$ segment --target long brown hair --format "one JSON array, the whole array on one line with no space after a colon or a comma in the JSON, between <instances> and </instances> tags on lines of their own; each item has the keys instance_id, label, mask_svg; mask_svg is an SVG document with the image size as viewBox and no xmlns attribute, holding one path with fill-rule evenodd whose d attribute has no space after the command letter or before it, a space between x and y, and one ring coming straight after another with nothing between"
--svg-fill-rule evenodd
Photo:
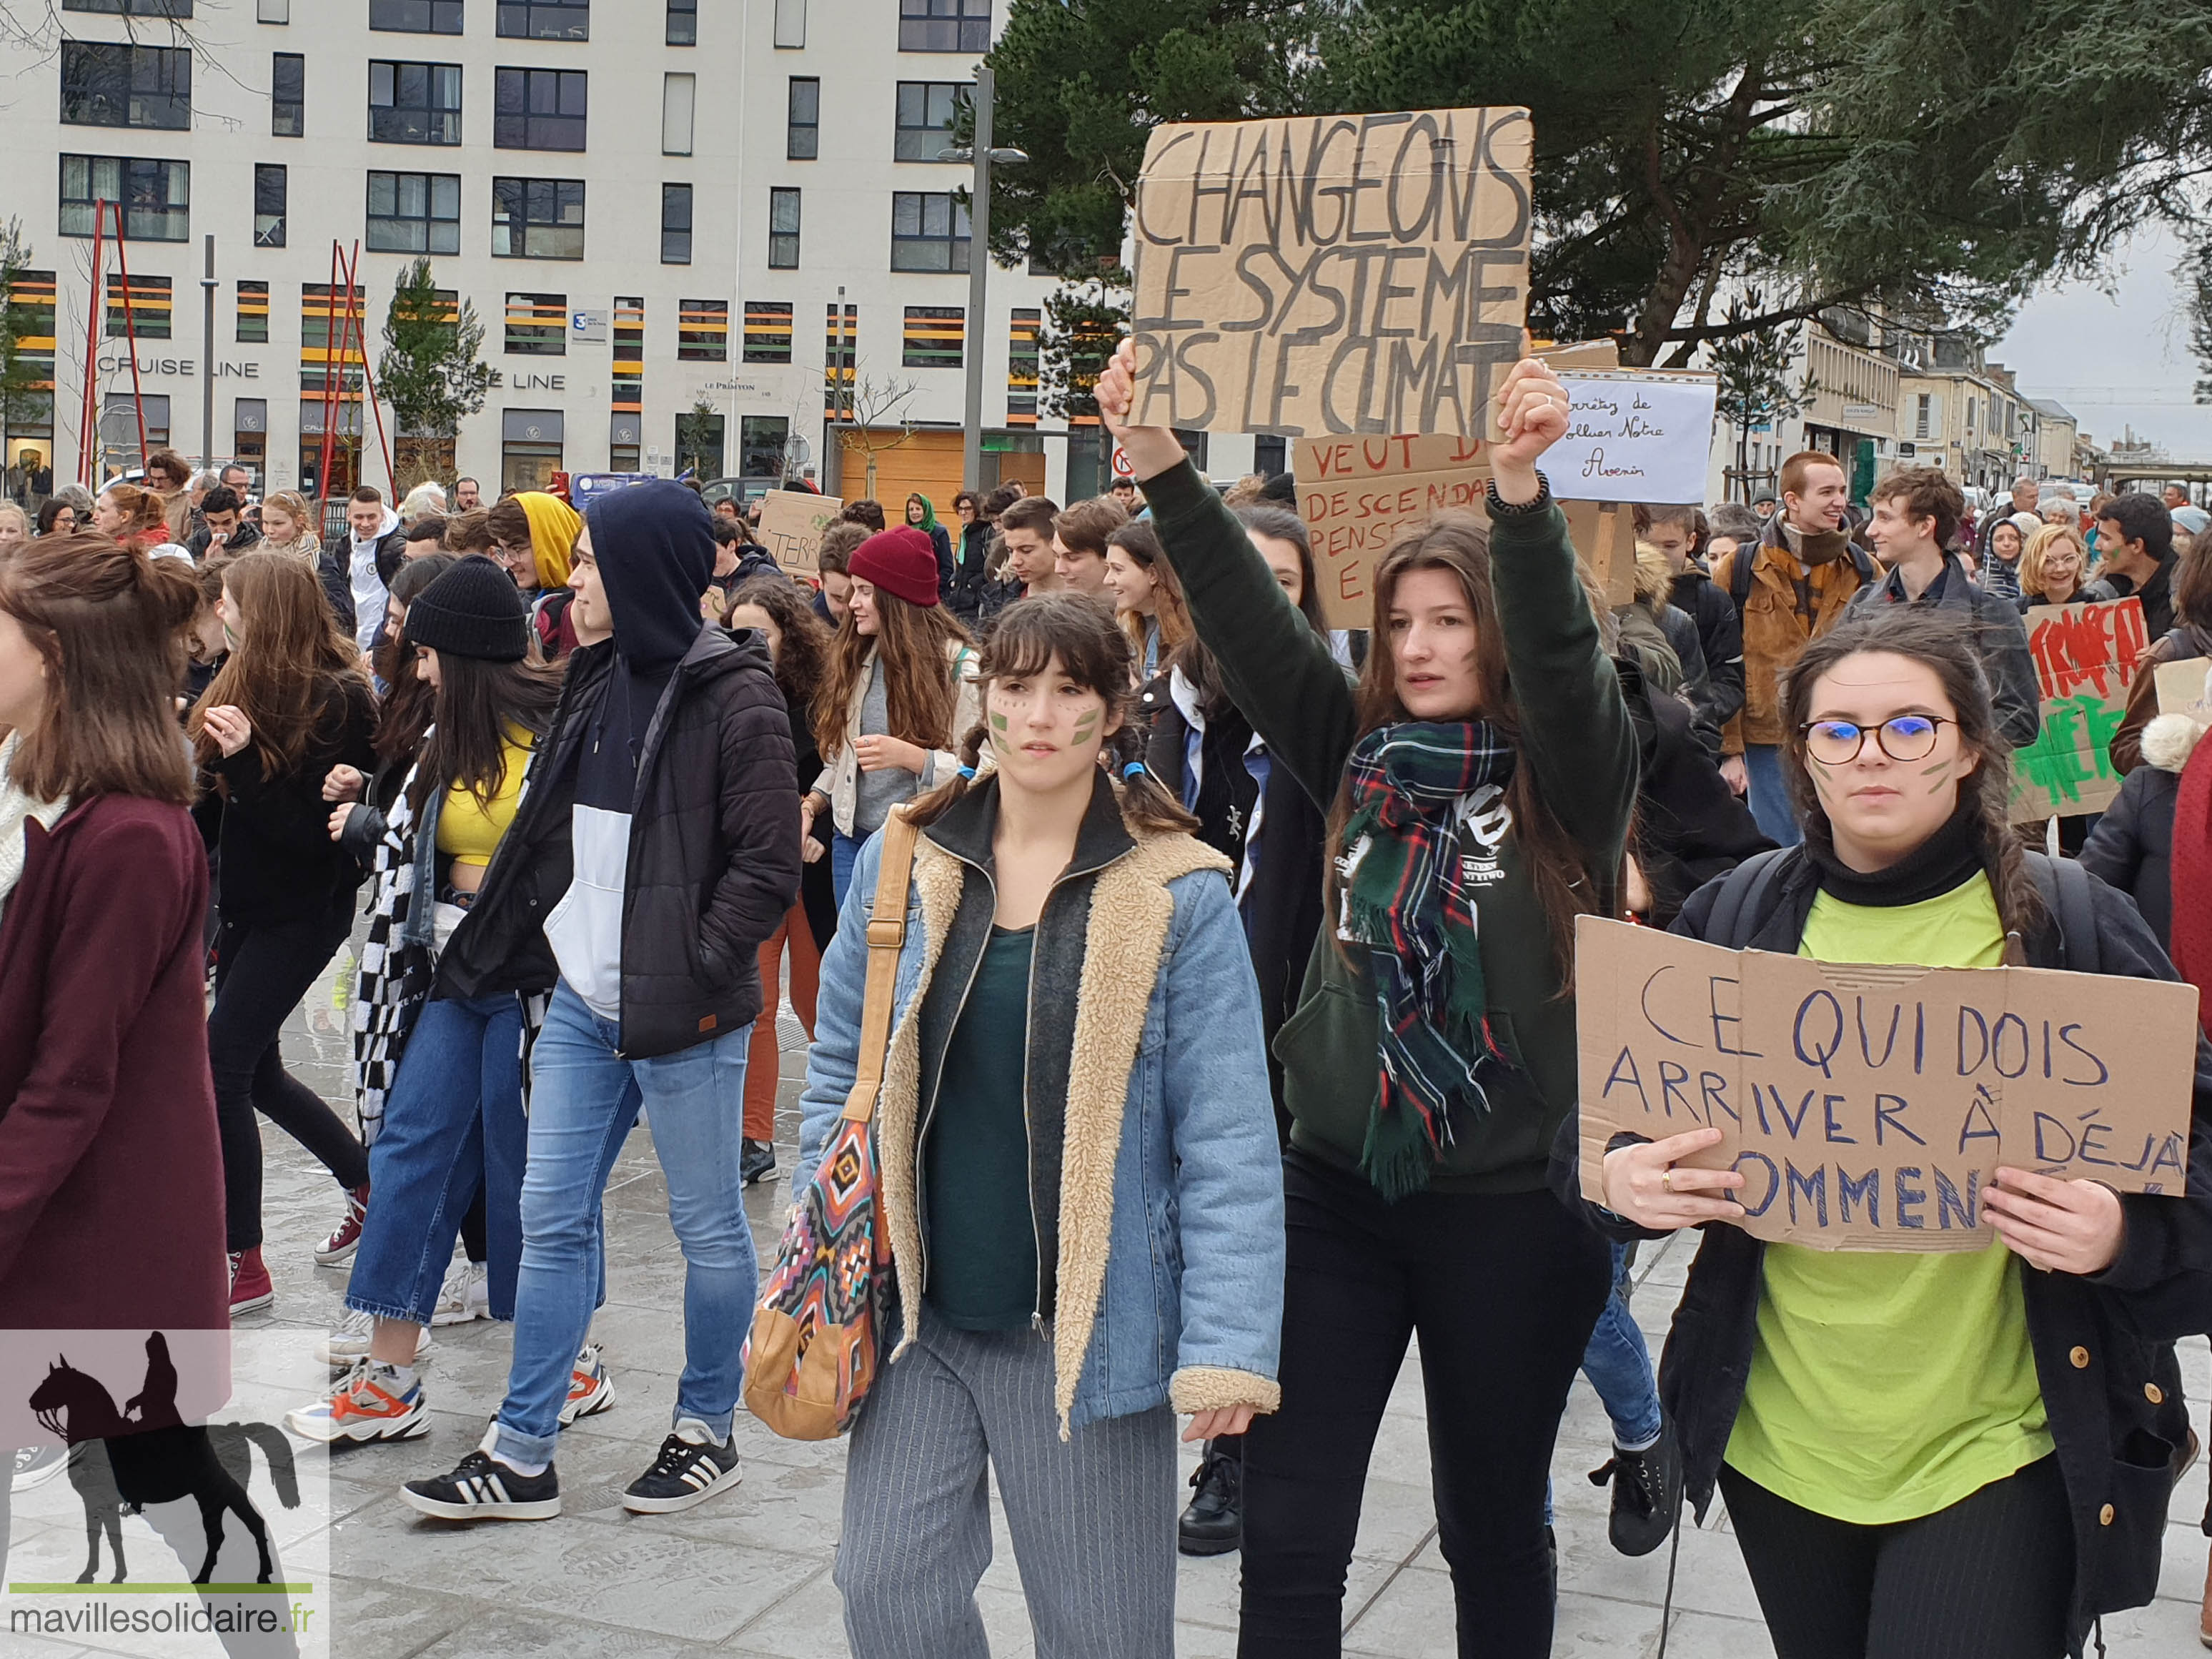
<instances>
[{"instance_id":1,"label":"long brown hair","mask_svg":"<svg viewBox=\"0 0 2212 1659\"><path fill-rule=\"evenodd\" d=\"M1199 823L1142 765L1146 734L1128 717L1133 702L1131 647L1105 608L1086 595L1055 593L1018 601L1002 613L982 647L980 672L983 696L995 678L1037 677L1057 661L1061 673L1103 698L1108 715L1121 722L1103 746L1125 817L1140 830L1158 833L1189 833ZM914 801L907 813L918 826L927 827L959 799L969 785L967 778L957 775ZM988 718L963 735L958 746L963 769L976 769L988 744Z\"/></svg>"},{"instance_id":2,"label":"long brown hair","mask_svg":"<svg viewBox=\"0 0 2212 1659\"><path fill-rule=\"evenodd\" d=\"M775 574L750 577L732 592L724 620L740 605L755 605L768 614L780 631L781 641L775 653L774 677L792 710L808 708L827 676L835 639L829 627L813 610L802 589L787 579Z\"/></svg>"},{"instance_id":3,"label":"long brown hair","mask_svg":"<svg viewBox=\"0 0 2212 1659\"><path fill-rule=\"evenodd\" d=\"M236 556L227 574L226 590L240 613L233 629L239 637L222 667L192 709L186 728L203 762L211 762L221 750L204 726L208 708L236 705L252 723L253 744L266 776L287 775L300 767L314 730L331 719L333 707L356 688L365 693L368 685L354 641L341 630L313 566L291 555L251 550Z\"/></svg>"},{"instance_id":4,"label":"long brown hair","mask_svg":"<svg viewBox=\"0 0 2212 1659\"><path fill-rule=\"evenodd\" d=\"M1486 526L1468 514L1440 514L1428 526L1402 534L1387 550L1376 568L1370 647L1354 696L1358 734L1410 718L1399 697L1389 617L1396 586L1406 574L1420 570L1444 570L1455 579L1469 607L1474 631L1478 702L1473 713L1520 753L1521 719L1516 688L1511 684L1493 586ZM1545 915L1563 995L1572 988L1575 918L1583 914L1603 914L1619 872L1593 869L1588 851L1568 834L1544 799L1533 766L1516 763L1506 793L1527 871ZM1328 856L1324 863L1325 915L1338 913L1338 860L1351 808L1347 775L1328 813Z\"/></svg>"},{"instance_id":5,"label":"long brown hair","mask_svg":"<svg viewBox=\"0 0 2212 1659\"><path fill-rule=\"evenodd\" d=\"M1159 633L1159 661L1165 665L1173 652L1194 634L1178 576L1164 555L1155 528L1150 520L1133 520L1115 529L1106 540L1109 549L1120 549L1155 580L1156 620ZM1132 611L1121 614L1121 624L1140 659L1144 649L1144 616Z\"/></svg>"},{"instance_id":6,"label":"long brown hair","mask_svg":"<svg viewBox=\"0 0 2212 1659\"><path fill-rule=\"evenodd\" d=\"M177 558L155 558L88 530L64 537L47 536L15 548L0 563L0 608L17 621L46 663L46 702L37 725L23 732L10 768L10 781L35 799L82 799L112 793L188 805L195 797L193 772L177 737L173 699L183 668L182 636L196 616L201 595L191 565Z\"/></svg>"},{"instance_id":7,"label":"long brown hair","mask_svg":"<svg viewBox=\"0 0 2212 1659\"><path fill-rule=\"evenodd\" d=\"M1782 763L1785 784L1808 846L1832 859L1834 834L1805 763L1805 735L1818 683L1848 657L1866 653L1892 653L1923 665L1935 674L1954 709L1962 751L1978 763L1958 787L1961 807L1972 814L2002 928L2027 936L2045 912L2009 819L2011 750L1996 728L1991 697L1971 623L1960 625L1942 611L1900 605L1854 616L1807 647L1783 678L1781 688Z\"/></svg>"},{"instance_id":8,"label":"long brown hair","mask_svg":"<svg viewBox=\"0 0 2212 1659\"><path fill-rule=\"evenodd\" d=\"M561 666L525 660L500 662L444 652L439 654L439 683L434 694L433 724L410 792L410 808L419 816L429 791L462 785L485 807L507 781L508 727L519 727L540 740L550 727L565 672Z\"/></svg>"},{"instance_id":9,"label":"long brown hair","mask_svg":"<svg viewBox=\"0 0 2212 1659\"><path fill-rule=\"evenodd\" d=\"M173 526L168 516L168 499L150 490L118 480L106 486L99 494L110 497L117 508L125 515L125 521L116 539L135 544L151 535L161 540L169 539Z\"/></svg>"},{"instance_id":10,"label":"long brown hair","mask_svg":"<svg viewBox=\"0 0 2212 1659\"><path fill-rule=\"evenodd\" d=\"M933 750L944 748L957 735L951 731L958 696L953 650L970 641L965 629L940 605L917 606L878 586L874 595L878 631L875 636L860 635L850 611L838 629L829 673L814 692L811 721L818 750L827 763L842 753L853 701L865 696L867 657L872 649L881 653L886 695L887 734Z\"/></svg>"}]
</instances>

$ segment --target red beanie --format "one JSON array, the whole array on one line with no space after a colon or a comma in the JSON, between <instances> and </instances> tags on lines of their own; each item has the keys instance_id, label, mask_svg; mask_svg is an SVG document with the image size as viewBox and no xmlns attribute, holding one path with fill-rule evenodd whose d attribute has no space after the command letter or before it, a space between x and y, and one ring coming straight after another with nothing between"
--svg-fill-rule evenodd
<instances>
[{"instance_id":1,"label":"red beanie","mask_svg":"<svg viewBox=\"0 0 2212 1659\"><path fill-rule=\"evenodd\" d=\"M917 606L933 606L939 603L939 568L933 540L925 532L909 526L899 526L878 532L863 542L849 556L847 571L854 580L864 580Z\"/></svg>"}]
</instances>

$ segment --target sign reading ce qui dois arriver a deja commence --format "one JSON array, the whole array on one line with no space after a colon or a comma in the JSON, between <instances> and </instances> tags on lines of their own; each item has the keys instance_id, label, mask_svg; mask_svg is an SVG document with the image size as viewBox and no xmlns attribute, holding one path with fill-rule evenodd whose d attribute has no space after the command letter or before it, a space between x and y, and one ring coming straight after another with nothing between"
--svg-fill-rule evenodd
<instances>
[{"instance_id":1,"label":"sign reading ce qui dois arriver a deja commence","mask_svg":"<svg viewBox=\"0 0 2212 1659\"><path fill-rule=\"evenodd\" d=\"M2100 1182L2121 1192L2179 1195L2185 1190L2197 1030L2197 990L2185 983L2011 967L1956 969L1836 964L1770 952L1734 950L1586 915L1578 922L1577 960L1582 1193L1602 1204L1602 1161L1613 1137L1625 1130L1651 1140L1706 1126L1722 1129L1723 1141L1686 1163L1740 1170L1745 1230L1759 1238L1821 1249L1932 1251L1984 1249L1996 1237L1979 1201L2000 1165Z\"/></svg>"},{"instance_id":2,"label":"sign reading ce qui dois arriver a deja commence","mask_svg":"<svg viewBox=\"0 0 2212 1659\"><path fill-rule=\"evenodd\" d=\"M1491 395L1520 352L1527 289L1532 128L1525 108L1494 107L1161 125L1150 136L1133 210L1136 374L1133 420L1137 424L1310 436L1334 434L1486 435Z\"/></svg>"}]
</instances>

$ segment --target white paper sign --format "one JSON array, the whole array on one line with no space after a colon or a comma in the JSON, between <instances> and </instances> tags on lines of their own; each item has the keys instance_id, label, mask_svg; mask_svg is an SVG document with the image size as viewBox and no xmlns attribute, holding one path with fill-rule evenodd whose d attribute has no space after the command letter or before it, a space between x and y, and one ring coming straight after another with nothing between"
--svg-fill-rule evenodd
<instances>
[{"instance_id":1,"label":"white paper sign","mask_svg":"<svg viewBox=\"0 0 2212 1659\"><path fill-rule=\"evenodd\" d=\"M1711 375L1562 373L1559 376L1573 402L1569 432L1544 458L1543 467L1556 496L1565 499L1630 503L1694 503L1705 500L1717 393Z\"/></svg>"}]
</instances>

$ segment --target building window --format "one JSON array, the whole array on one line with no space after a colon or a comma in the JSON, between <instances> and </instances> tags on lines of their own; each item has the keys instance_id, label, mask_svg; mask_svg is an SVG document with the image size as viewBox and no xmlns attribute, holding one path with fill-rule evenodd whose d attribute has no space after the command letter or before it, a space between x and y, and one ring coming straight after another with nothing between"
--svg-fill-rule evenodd
<instances>
[{"instance_id":1,"label":"building window","mask_svg":"<svg viewBox=\"0 0 2212 1659\"><path fill-rule=\"evenodd\" d=\"M775 0L773 45L780 49L799 49L805 47L806 30L806 0Z\"/></svg>"},{"instance_id":2,"label":"building window","mask_svg":"<svg viewBox=\"0 0 2212 1659\"><path fill-rule=\"evenodd\" d=\"M848 303L843 307L842 317L838 305L833 302L828 306L824 343L824 374L825 413L835 420L842 410L842 404L853 386L857 359L857 306Z\"/></svg>"},{"instance_id":3,"label":"building window","mask_svg":"<svg viewBox=\"0 0 2212 1659\"><path fill-rule=\"evenodd\" d=\"M463 0L370 0L368 26L371 30L459 35L463 33Z\"/></svg>"},{"instance_id":4,"label":"building window","mask_svg":"<svg viewBox=\"0 0 2212 1659\"><path fill-rule=\"evenodd\" d=\"M461 141L462 74L460 65L372 60L369 64L368 138L375 142L458 146Z\"/></svg>"},{"instance_id":5,"label":"building window","mask_svg":"<svg viewBox=\"0 0 2212 1659\"><path fill-rule=\"evenodd\" d=\"M61 121L65 124L162 130L189 130L191 124L191 54L188 49L64 40L61 40Z\"/></svg>"},{"instance_id":6,"label":"building window","mask_svg":"<svg viewBox=\"0 0 2212 1659\"><path fill-rule=\"evenodd\" d=\"M696 44L698 0L667 0L665 40L668 46L692 46Z\"/></svg>"},{"instance_id":7,"label":"building window","mask_svg":"<svg viewBox=\"0 0 2212 1659\"><path fill-rule=\"evenodd\" d=\"M105 280L107 295L106 335L112 339L134 337L138 340L168 339L172 334L173 298L169 277L135 275L126 279L118 272L110 271Z\"/></svg>"},{"instance_id":8,"label":"building window","mask_svg":"<svg viewBox=\"0 0 2212 1659\"><path fill-rule=\"evenodd\" d=\"M662 187L661 233L661 263L673 264L688 264L691 262L692 188L689 184L665 184Z\"/></svg>"},{"instance_id":9,"label":"building window","mask_svg":"<svg viewBox=\"0 0 2212 1659\"><path fill-rule=\"evenodd\" d=\"M585 234L584 182L580 180L496 177L493 178L493 257L580 259L584 257Z\"/></svg>"},{"instance_id":10,"label":"building window","mask_svg":"<svg viewBox=\"0 0 2212 1659\"><path fill-rule=\"evenodd\" d=\"M289 0L257 0L257 21L263 24L289 25Z\"/></svg>"},{"instance_id":11,"label":"building window","mask_svg":"<svg viewBox=\"0 0 2212 1659\"><path fill-rule=\"evenodd\" d=\"M787 159L811 160L818 157L820 80L817 77L793 76L788 80Z\"/></svg>"},{"instance_id":12,"label":"building window","mask_svg":"<svg viewBox=\"0 0 2212 1659\"><path fill-rule=\"evenodd\" d=\"M942 159L942 152L952 143L951 129L958 104L968 89L963 83L902 82L896 85L896 100L895 160L900 161L936 161Z\"/></svg>"},{"instance_id":13,"label":"building window","mask_svg":"<svg viewBox=\"0 0 2212 1659\"><path fill-rule=\"evenodd\" d=\"M242 343L266 343L269 338L269 283L265 281L240 281L236 285L236 341Z\"/></svg>"},{"instance_id":14,"label":"building window","mask_svg":"<svg viewBox=\"0 0 2212 1659\"><path fill-rule=\"evenodd\" d=\"M1288 440L1281 434L1263 434L1255 435L1254 471L1272 477L1288 471Z\"/></svg>"},{"instance_id":15,"label":"building window","mask_svg":"<svg viewBox=\"0 0 2212 1659\"><path fill-rule=\"evenodd\" d=\"M502 491L543 489L562 465L563 411L557 410L509 410L502 411L502 464L501 486Z\"/></svg>"},{"instance_id":16,"label":"building window","mask_svg":"<svg viewBox=\"0 0 2212 1659\"><path fill-rule=\"evenodd\" d=\"M931 52L982 54L990 49L991 0L901 0L898 48L904 52Z\"/></svg>"},{"instance_id":17,"label":"building window","mask_svg":"<svg viewBox=\"0 0 2212 1659\"><path fill-rule=\"evenodd\" d=\"M62 0L61 10L167 19L187 20L193 16L193 0Z\"/></svg>"},{"instance_id":18,"label":"building window","mask_svg":"<svg viewBox=\"0 0 2212 1659\"><path fill-rule=\"evenodd\" d=\"M964 313L962 307L905 307L902 366L910 368L961 368L964 335Z\"/></svg>"},{"instance_id":19,"label":"building window","mask_svg":"<svg viewBox=\"0 0 2212 1659\"><path fill-rule=\"evenodd\" d=\"M321 395L331 380L348 404L340 415L341 433L358 434L360 412L359 402L367 371L362 340L356 331L355 323L367 324L362 311L367 295L357 287L342 289L327 283L302 283L301 307L301 391Z\"/></svg>"},{"instance_id":20,"label":"building window","mask_svg":"<svg viewBox=\"0 0 2212 1659\"><path fill-rule=\"evenodd\" d=\"M679 301L678 359L682 361L726 362L728 355L729 301L684 299Z\"/></svg>"},{"instance_id":21,"label":"building window","mask_svg":"<svg viewBox=\"0 0 2212 1659\"><path fill-rule=\"evenodd\" d=\"M897 271L966 272L969 268L970 226L968 210L948 192L893 192L890 270Z\"/></svg>"},{"instance_id":22,"label":"building window","mask_svg":"<svg viewBox=\"0 0 2212 1659\"><path fill-rule=\"evenodd\" d=\"M496 7L496 33L499 37L541 40L583 40L589 39L589 0L500 0Z\"/></svg>"},{"instance_id":23,"label":"building window","mask_svg":"<svg viewBox=\"0 0 2212 1659\"><path fill-rule=\"evenodd\" d=\"M740 417L738 476L750 479L782 479L787 474L786 457L789 448L789 418L779 416L747 416Z\"/></svg>"},{"instance_id":24,"label":"building window","mask_svg":"<svg viewBox=\"0 0 2212 1659\"><path fill-rule=\"evenodd\" d=\"M495 70L494 138L495 147L546 150L581 151L586 148L586 76L584 71L504 68Z\"/></svg>"},{"instance_id":25,"label":"building window","mask_svg":"<svg viewBox=\"0 0 2212 1659\"><path fill-rule=\"evenodd\" d=\"M272 105L272 136L301 137L304 131L304 57L301 53L272 53L271 94Z\"/></svg>"},{"instance_id":26,"label":"building window","mask_svg":"<svg viewBox=\"0 0 2212 1659\"><path fill-rule=\"evenodd\" d=\"M747 301L744 306L744 362L787 365L792 360L793 309L788 302Z\"/></svg>"},{"instance_id":27,"label":"building window","mask_svg":"<svg viewBox=\"0 0 2212 1659\"><path fill-rule=\"evenodd\" d=\"M268 419L266 398L234 398L234 441L230 453L234 460L249 470L249 486L258 492L264 491L266 444Z\"/></svg>"},{"instance_id":28,"label":"building window","mask_svg":"<svg viewBox=\"0 0 2212 1659\"><path fill-rule=\"evenodd\" d=\"M613 416L635 417L641 413L645 315L643 298L635 296L616 296L613 304L610 399ZM634 466L637 458L633 452L629 463Z\"/></svg>"},{"instance_id":29,"label":"building window","mask_svg":"<svg viewBox=\"0 0 2212 1659\"><path fill-rule=\"evenodd\" d=\"M88 237L94 234L96 202L105 200L122 203L124 234L133 241L185 241L189 240L190 167L188 162L63 154L60 157L60 235Z\"/></svg>"},{"instance_id":30,"label":"building window","mask_svg":"<svg viewBox=\"0 0 2212 1659\"><path fill-rule=\"evenodd\" d=\"M770 190L770 210L769 267L775 269L796 269L799 263L800 230L800 191L796 188L774 188Z\"/></svg>"},{"instance_id":31,"label":"building window","mask_svg":"<svg viewBox=\"0 0 2212 1659\"><path fill-rule=\"evenodd\" d=\"M1932 394L1922 393L1916 397L1915 437L1920 441L1932 438Z\"/></svg>"},{"instance_id":32,"label":"building window","mask_svg":"<svg viewBox=\"0 0 2212 1659\"><path fill-rule=\"evenodd\" d=\"M430 254L458 255L460 250L460 179L458 175L373 171L367 174L367 246L371 251Z\"/></svg>"},{"instance_id":33,"label":"building window","mask_svg":"<svg viewBox=\"0 0 2212 1659\"><path fill-rule=\"evenodd\" d=\"M288 169L283 165L257 164L254 168L254 246L280 248L286 245L288 194Z\"/></svg>"},{"instance_id":34,"label":"building window","mask_svg":"<svg viewBox=\"0 0 2212 1659\"><path fill-rule=\"evenodd\" d=\"M147 451L165 447L170 442L170 397L150 394L135 398L128 392L107 393L99 421L99 440L105 463L110 467L127 469L141 466L145 457L139 446L142 431Z\"/></svg>"},{"instance_id":35,"label":"building window","mask_svg":"<svg viewBox=\"0 0 2212 1659\"><path fill-rule=\"evenodd\" d=\"M1039 382L1039 333L1042 311L1036 307L1014 307L1010 313L1007 391L1007 419L1010 425L1035 426L1037 422L1037 392Z\"/></svg>"},{"instance_id":36,"label":"building window","mask_svg":"<svg viewBox=\"0 0 2212 1659\"><path fill-rule=\"evenodd\" d=\"M690 73L669 73L664 76L664 102L662 153L668 155L690 155L693 149L696 76Z\"/></svg>"},{"instance_id":37,"label":"building window","mask_svg":"<svg viewBox=\"0 0 2212 1659\"><path fill-rule=\"evenodd\" d=\"M566 295L509 292L506 295L504 350L511 355L565 356L568 309Z\"/></svg>"}]
</instances>

